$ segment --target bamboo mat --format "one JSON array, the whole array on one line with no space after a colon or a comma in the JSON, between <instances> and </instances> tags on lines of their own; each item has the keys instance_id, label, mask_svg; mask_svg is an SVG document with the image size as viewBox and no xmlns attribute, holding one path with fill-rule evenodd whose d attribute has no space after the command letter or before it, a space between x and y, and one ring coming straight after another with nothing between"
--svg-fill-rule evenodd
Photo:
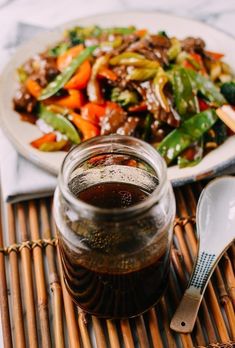
<instances>
[{"instance_id":1,"label":"bamboo mat","mask_svg":"<svg viewBox=\"0 0 235 348\"><path fill-rule=\"evenodd\" d=\"M174 230L174 244L172 250L172 264L169 285L165 295L156 307L151 309L146 313L134 319L115 321L98 319L85 314L74 306L59 276L59 267L54 236L53 218L51 212L51 199L35 200L20 204L10 205L7 208L8 233L0 231L0 299L2 323L5 348L16 347L45 348L52 347L61 348L65 347L76 348L119 348L123 347L130 348L138 347L142 348L205 347L235 347L235 244L230 248L221 260L207 288L204 299L201 305L196 325L192 334L176 334L169 329L169 323L184 290L192 268L197 248L197 243L195 231L195 212L197 199L202 188L201 184L196 183L175 190L177 202L177 214ZM2 237L7 234L7 238Z\"/></svg>"}]
</instances>

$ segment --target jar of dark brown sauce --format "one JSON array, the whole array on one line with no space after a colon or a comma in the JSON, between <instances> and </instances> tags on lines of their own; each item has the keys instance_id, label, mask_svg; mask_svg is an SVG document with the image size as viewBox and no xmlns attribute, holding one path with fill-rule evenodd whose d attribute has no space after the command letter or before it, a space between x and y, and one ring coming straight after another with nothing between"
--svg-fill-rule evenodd
<instances>
[{"instance_id":1,"label":"jar of dark brown sauce","mask_svg":"<svg viewBox=\"0 0 235 348\"><path fill-rule=\"evenodd\" d=\"M59 176L58 185L54 197L54 216L57 227L59 251L60 255L64 280L68 291L75 303L85 311L97 316L107 318L122 318L131 317L142 313L157 302L166 288L170 266L170 251L172 239L172 229L175 212L175 201L171 185L167 179L167 171L164 161L155 149L143 141L131 137L116 135L107 136L94 138L72 149L65 158Z\"/></svg>"}]
</instances>

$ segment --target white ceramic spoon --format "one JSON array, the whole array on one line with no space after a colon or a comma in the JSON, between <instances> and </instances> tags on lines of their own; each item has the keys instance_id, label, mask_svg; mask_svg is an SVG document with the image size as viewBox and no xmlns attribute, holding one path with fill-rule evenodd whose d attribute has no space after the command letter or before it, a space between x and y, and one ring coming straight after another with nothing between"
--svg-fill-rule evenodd
<instances>
[{"instance_id":1,"label":"white ceramic spoon","mask_svg":"<svg viewBox=\"0 0 235 348\"><path fill-rule=\"evenodd\" d=\"M181 301L171 322L170 327L177 332L188 333L192 331L195 323L199 307L206 287L214 269L225 250L231 245L235 238L235 177L225 176L211 181L202 192L198 202L196 215L197 229L200 241L197 259L190 281Z\"/></svg>"}]
</instances>

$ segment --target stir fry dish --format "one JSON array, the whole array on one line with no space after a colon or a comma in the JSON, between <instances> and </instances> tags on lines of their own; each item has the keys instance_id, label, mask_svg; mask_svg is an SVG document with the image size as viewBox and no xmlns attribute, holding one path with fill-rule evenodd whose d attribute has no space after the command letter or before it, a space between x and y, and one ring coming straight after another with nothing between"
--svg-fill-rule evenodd
<instances>
[{"instance_id":1,"label":"stir fry dish","mask_svg":"<svg viewBox=\"0 0 235 348\"><path fill-rule=\"evenodd\" d=\"M223 54L207 50L205 43L201 38L188 37L182 40L169 36L163 31L152 33L145 29L138 29L134 27L109 28L93 27L76 27L66 32L62 41L30 59L18 68L19 89L17 90L13 101L15 110L19 113L22 120L35 124L41 131L43 136L30 142L32 146L41 151L67 151L74 145L95 136L115 133L134 136L142 139L153 145L165 159L168 165L177 164L181 167L196 165L207 153L224 142L231 132L217 116L216 109L224 104L235 105L235 86L234 77L230 67L223 60Z\"/></svg>"}]
</instances>

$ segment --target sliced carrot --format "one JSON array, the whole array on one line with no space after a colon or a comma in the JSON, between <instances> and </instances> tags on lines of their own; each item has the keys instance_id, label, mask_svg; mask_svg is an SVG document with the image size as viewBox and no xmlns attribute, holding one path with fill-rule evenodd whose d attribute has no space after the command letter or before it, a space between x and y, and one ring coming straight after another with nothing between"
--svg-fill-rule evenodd
<instances>
[{"instance_id":1,"label":"sliced carrot","mask_svg":"<svg viewBox=\"0 0 235 348\"><path fill-rule=\"evenodd\" d=\"M186 58L182 63L183 67L189 69L196 70L196 69Z\"/></svg>"},{"instance_id":2,"label":"sliced carrot","mask_svg":"<svg viewBox=\"0 0 235 348\"><path fill-rule=\"evenodd\" d=\"M100 118L105 115L105 106L102 106L98 104L90 102L90 103L85 104L81 109L81 116L85 119L91 122L96 125L98 125L100 121Z\"/></svg>"},{"instance_id":3,"label":"sliced carrot","mask_svg":"<svg viewBox=\"0 0 235 348\"><path fill-rule=\"evenodd\" d=\"M81 115L78 114L74 112L71 112L69 118L74 124L81 132L83 136L83 140L86 140L99 135L100 133L100 129L90 122L82 118Z\"/></svg>"},{"instance_id":4,"label":"sliced carrot","mask_svg":"<svg viewBox=\"0 0 235 348\"><path fill-rule=\"evenodd\" d=\"M112 81L118 80L117 79L117 74L110 69L106 67L104 67L100 69L98 73L98 77L100 77L108 79Z\"/></svg>"},{"instance_id":5,"label":"sliced carrot","mask_svg":"<svg viewBox=\"0 0 235 348\"><path fill-rule=\"evenodd\" d=\"M146 29L141 29L136 31L135 30L134 34L141 38L147 34L148 30Z\"/></svg>"},{"instance_id":6,"label":"sliced carrot","mask_svg":"<svg viewBox=\"0 0 235 348\"><path fill-rule=\"evenodd\" d=\"M91 65L89 61L87 60L88 61L84 61L78 69L74 76L65 84L64 88L67 89L83 89L86 87L91 75Z\"/></svg>"},{"instance_id":7,"label":"sliced carrot","mask_svg":"<svg viewBox=\"0 0 235 348\"><path fill-rule=\"evenodd\" d=\"M42 87L34 80L29 78L29 79L26 80L25 85L26 88L30 94L36 98L38 98L40 96L42 89Z\"/></svg>"},{"instance_id":8,"label":"sliced carrot","mask_svg":"<svg viewBox=\"0 0 235 348\"><path fill-rule=\"evenodd\" d=\"M191 55L193 59L197 62L200 68L199 70L202 72L206 72L206 71L201 55L200 55L196 53L192 53Z\"/></svg>"},{"instance_id":9,"label":"sliced carrot","mask_svg":"<svg viewBox=\"0 0 235 348\"><path fill-rule=\"evenodd\" d=\"M81 44L79 44L69 49L62 54L57 58L57 66L60 71L61 71L66 67L69 65L73 58L75 58L84 48L85 47Z\"/></svg>"},{"instance_id":10,"label":"sliced carrot","mask_svg":"<svg viewBox=\"0 0 235 348\"><path fill-rule=\"evenodd\" d=\"M191 53L189 57L184 60L182 64L184 68L190 69L201 72L203 74L207 74L202 58L199 54L195 53Z\"/></svg>"},{"instance_id":11,"label":"sliced carrot","mask_svg":"<svg viewBox=\"0 0 235 348\"><path fill-rule=\"evenodd\" d=\"M214 60L219 60L224 57L224 54L216 52L210 51L205 51L206 55L210 57Z\"/></svg>"},{"instance_id":12,"label":"sliced carrot","mask_svg":"<svg viewBox=\"0 0 235 348\"><path fill-rule=\"evenodd\" d=\"M50 99L49 103L64 107L71 109L75 109L79 108L84 104L85 100L85 98L82 92L78 90L73 89L69 89L71 90L68 90L69 95L64 97L56 98L50 98Z\"/></svg>"},{"instance_id":13,"label":"sliced carrot","mask_svg":"<svg viewBox=\"0 0 235 348\"><path fill-rule=\"evenodd\" d=\"M56 134L52 132L47 134L46 134L39 138L31 142L30 144L34 147L38 149L39 149L42 144L50 142L55 142L56 138Z\"/></svg>"},{"instance_id":14,"label":"sliced carrot","mask_svg":"<svg viewBox=\"0 0 235 348\"><path fill-rule=\"evenodd\" d=\"M133 167L137 167L138 164L136 160L132 159L128 160L125 162L125 165Z\"/></svg>"}]
</instances>

